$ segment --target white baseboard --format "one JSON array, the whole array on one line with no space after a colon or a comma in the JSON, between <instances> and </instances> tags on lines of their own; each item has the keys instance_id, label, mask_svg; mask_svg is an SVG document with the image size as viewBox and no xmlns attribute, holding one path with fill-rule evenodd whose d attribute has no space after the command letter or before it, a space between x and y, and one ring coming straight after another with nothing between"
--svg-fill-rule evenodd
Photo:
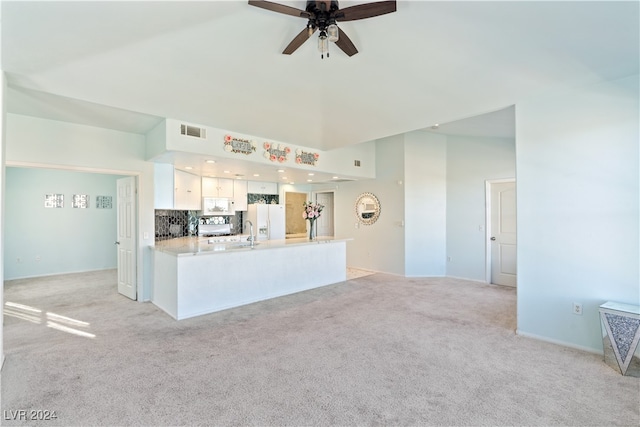
<instances>
[{"instance_id":1,"label":"white baseboard","mask_svg":"<svg viewBox=\"0 0 640 427\"><path fill-rule=\"evenodd\" d=\"M603 350L593 348L579 345L567 342L546 337L526 332L516 329L516 334L523 337L535 339L541 341L579 350L594 354L603 355Z\"/></svg>"},{"instance_id":2,"label":"white baseboard","mask_svg":"<svg viewBox=\"0 0 640 427\"><path fill-rule=\"evenodd\" d=\"M485 280L479 279L472 279L464 277L453 276L449 275L446 275L442 277L445 277L455 279L463 280L468 281L486 284L491 284Z\"/></svg>"},{"instance_id":3,"label":"white baseboard","mask_svg":"<svg viewBox=\"0 0 640 427\"><path fill-rule=\"evenodd\" d=\"M108 267L106 268L95 269L87 270L83 270L63 272L54 273L50 273L38 275L21 276L19 277L5 278L4 281L9 281L25 279L29 279L45 277L56 276L75 274L104 271L117 269L117 267Z\"/></svg>"},{"instance_id":4,"label":"white baseboard","mask_svg":"<svg viewBox=\"0 0 640 427\"><path fill-rule=\"evenodd\" d=\"M365 271L376 274L382 274L395 276L402 277L406 277L406 276L399 274L384 271L376 270L369 268L360 267L347 265L347 268L351 268L353 269Z\"/></svg>"}]
</instances>

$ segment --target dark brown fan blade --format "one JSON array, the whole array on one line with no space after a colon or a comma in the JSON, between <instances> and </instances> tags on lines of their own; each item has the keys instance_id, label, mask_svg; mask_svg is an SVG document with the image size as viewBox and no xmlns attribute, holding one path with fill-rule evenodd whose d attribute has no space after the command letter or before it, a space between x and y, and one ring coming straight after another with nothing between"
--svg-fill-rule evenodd
<instances>
[{"instance_id":1,"label":"dark brown fan blade","mask_svg":"<svg viewBox=\"0 0 640 427\"><path fill-rule=\"evenodd\" d=\"M350 21L368 18L390 13L397 11L396 10L396 1L381 1L353 6L342 9L336 12L335 17L337 21Z\"/></svg>"},{"instance_id":2,"label":"dark brown fan blade","mask_svg":"<svg viewBox=\"0 0 640 427\"><path fill-rule=\"evenodd\" d=\"M308 28L304 28L289 44L282 53L289 55L299 48L316 30L314 27L310 33Z\"/></svg>"},{"instance_id":3,"label":"dark brown fan blade","mask_svg":"<svg viewBox=\"0 0 640 427\"><path fill-rule=\"evenodd\" d=\"M339 39L334 43L350 57L358 53L358 51L355 46L346 34L338 27L339 33Z\"/></svg>"},{"instance_id":4,"label":"dark brown fan blade","mask_svg":"<svg viewBox=\"0 0 640 427\"><path fill-rule=\"evenodd\" d=\"M261 0L249 0L247 4L268 10L280 13L298 17L308 18L311 16L308 12L296 8L267 1Z\"/></svg>"}]
</instances>

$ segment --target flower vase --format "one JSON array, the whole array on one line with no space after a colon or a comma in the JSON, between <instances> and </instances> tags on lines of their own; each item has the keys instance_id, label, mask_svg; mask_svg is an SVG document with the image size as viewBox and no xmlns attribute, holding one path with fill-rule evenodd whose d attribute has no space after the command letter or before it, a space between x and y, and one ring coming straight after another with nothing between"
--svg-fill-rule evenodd
<instances>
[{"instance_id":1,"label":"flower vase","mask_svg":"<svg viewBox=\"0 0 640 427\"><path fill-rule=\"evenodd\" d=\"M309 219L309 240L314 240L315 238L315 231L314 226L315 220Z\"/></svg>"}]
</instances>

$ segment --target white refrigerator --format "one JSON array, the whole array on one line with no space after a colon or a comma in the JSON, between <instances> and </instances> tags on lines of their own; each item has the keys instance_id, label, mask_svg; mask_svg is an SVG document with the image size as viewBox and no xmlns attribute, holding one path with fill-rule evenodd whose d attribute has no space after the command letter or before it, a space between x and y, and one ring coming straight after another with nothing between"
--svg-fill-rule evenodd
<instances>
[{"instance_id":1,"label":"white refrigerator","mask_svg":"<svg viewBox=\"0 0 640 427\"><path fill-rule=\"evenodd\" d=\"M272 240L285 239L286 235L285 226L285 206L278 204L249 204L246 219L252 222L254 229L254 234L257 235L257 240ZM243 231L244 234L249 233L249 229L244 226Z\"/></svg>"}]
</instances>

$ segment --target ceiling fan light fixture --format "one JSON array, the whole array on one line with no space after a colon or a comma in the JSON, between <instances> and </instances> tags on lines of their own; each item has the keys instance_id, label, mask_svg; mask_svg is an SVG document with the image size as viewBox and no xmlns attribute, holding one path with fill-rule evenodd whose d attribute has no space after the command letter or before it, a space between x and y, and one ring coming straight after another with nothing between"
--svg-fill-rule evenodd
<instances>
[{"instance_id":1,"label":"ceiling fan light fixture","mask_svg":"<svg viewBox=\"0 0 640 427\"><path fill-rule=\"evenodd\" d=\"M326 53L328 57L328 41L327 34L324 30L320 32L318 40L318 49L320 52L323 58Z\"/></svg>"},{"instance_id":2,"label":"ceiling fan light fixture","mask_svg":"<svg viewBox=\"0 0 640 427\"><path fill-rule=\"evenodd\" d=\"M338 26L334 23L327 27L327 35L328 41L333 42L337 42L339 38L339 31Z\"/></svg>"},{"instance_id":3,"label":"ceiling fan light fixture","mask_svg":"<svg viewBox=\"0 0 640 427\"><path fill-rule=\"evenodd\" d=\"M346 55L350 57L358 53L357 48L345 33L337 27L337 22L360 20L396 12L397 8L396 0L376 1L350 6L340 9L338 0L307 0L305 10L294 7L264 0L248 0L249 5L279 13L293 16L307 20L307 25L287 46L282 53L290 55L309 39L316 30L320 30L321 34L318 43L318 48L322 53L320 57L324 58L325 52L329 57L328 41L334 42Z\"/></svg>"}]
</instances>

